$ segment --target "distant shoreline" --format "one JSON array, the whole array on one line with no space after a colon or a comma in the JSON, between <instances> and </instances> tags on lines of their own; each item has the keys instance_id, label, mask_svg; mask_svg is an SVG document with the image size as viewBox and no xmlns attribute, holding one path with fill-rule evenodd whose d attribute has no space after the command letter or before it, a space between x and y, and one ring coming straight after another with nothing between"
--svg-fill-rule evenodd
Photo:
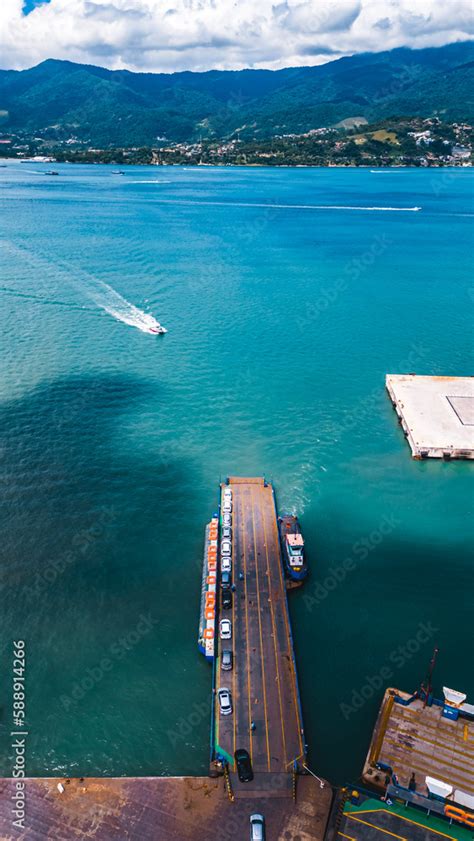
<instances>
[{"instance_id":1,"label":"distant shoreline","mask_svg":"<svg viewBox=\"0 0 474 841\"><path fill-rule=\"evenodd\" d=\"M162 169L177 168L183 169L238 168L292 169L354 169L371 170L436 169L470 169L474 166L471 161L459 163L431 162L425 165L415 163L393 164L374 163L368 164L284 164L246 163L194 163L186 162L159 164L143 162L114 162L95 160L87 160L83 159L62 161L54 159L48 162L27 158L0 158L0 164L17 163L28 163L38 165L81 165L136 168L143 167L152 167L158 170Z\"/></svg>"}]
</instances>

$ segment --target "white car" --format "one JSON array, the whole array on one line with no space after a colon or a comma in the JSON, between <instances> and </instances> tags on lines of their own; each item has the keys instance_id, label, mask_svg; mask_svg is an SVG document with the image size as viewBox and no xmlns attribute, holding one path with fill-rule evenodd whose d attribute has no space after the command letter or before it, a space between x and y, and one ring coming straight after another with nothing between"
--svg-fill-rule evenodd
<instances>
[{"instance_id":1,"label":"white car","mask_svg":"<svg viewBox=\"0 0 474 841\"><path fill-rule=\"evenodd\" d=\"M225 572L230 573L232 569L232 561L230 556L226 555L221 557L221 572L223 573Z\"/></svg>"},{"instance_id":2,"label":"white car","mask_svg":"<svg viewBox=\"0 0 474 841\"><path fill-rule=\"evenodd\" d=\"M225 497L223 505L223 509L224 513L232 514L232 502L230 499L226 498Z\"/></svg>"},{"instance_id":3,"label":"white car","mask_svg":"<svg viewBox=\"0 0 474 841\"><path fill-rule=\"evenodd\" d=\"M221 715L228 715L232 713L232 699L230 691L226 688L223 687L218 690L218 699L220 711Z\"/></svg>"},{"instance_id":4,"label":"white car","mask_svg":"<svg viewBox=\"0 0 474 841\"><path fill-rule=\"evenodd\" d=\"M232 625L230 619L220 619L220 638L224 640L230 640L232 637Z\"/></svg>"},{"instance_id":5,"label":"white car","mask_svg":"<svg viewBox=\"0 0 474 841\"><path fill-rule=\"evenodd\" d=\"M232 553L232 546L230 541L226 539L225 539L221 541L221 555L231 555Z\"/></svg>"},{"instance_id":6,"label":"white car","mask_svg":"<svg viewBox=\"0 0 474 841\"><path fill-rule=\"evenodd\" d=\"M260 814L256 813L250 816L250 841L265 841L265 822L264 817Z\"/></svg>"},{"instance_id":7,"label":"white car","mask_svg":"<svg viewBox=\"0 0 474 841\"><path fill-rule=\"evenodd\" d=\"M232 515L229 513L224 513L222 518L223 526L227 526L231 527L232 525Z\"/></svg>"},{"instance_id":8,"label":"white car","mask_svg":"<svg viewBox=\"0 0 474 841\"><path fill-rule=\"evenodd\" d=\"M225 499L230 499L228 500L232 501L232 491L230 487L226 487L224 490L223 494Z\"/></svg>"}]
</instances>

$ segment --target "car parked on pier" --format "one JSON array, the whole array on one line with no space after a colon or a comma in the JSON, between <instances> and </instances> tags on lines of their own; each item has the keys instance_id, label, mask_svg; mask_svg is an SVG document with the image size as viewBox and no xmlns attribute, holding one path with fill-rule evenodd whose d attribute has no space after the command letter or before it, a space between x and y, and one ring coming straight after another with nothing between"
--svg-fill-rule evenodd
<instances>
[{"instance_id":1,"label":"car parked on pier","mask_svg":"<svg viewBox=\"0 0 474 841\"><path fill-rule=\"evenodd\" d=\"M247 750L242 748L235 751L234 756L237 766L237 771L240 782L248 782L252 781L254 776L253 773L250 756Z\"/></svg>"},{"instance_id":2,"label":"car parked on pier","mask_svg":"<svg viewBox=\"0 0 474 841\"><path fill-rule=\"evenodd\" d=\"M226 688L220 688L218 691L218 701L221 715L227 715L231 714L233 710L232 705L232 699L230 691Z\"/></svg>"},{"instance_id":3,"label":"car parked on pier","mask_svg":"<svg viewBox=\"0 0 474 841\"><path fill-rule=\"evenodd\" d=\"M232 540L232 530L230 526L223 526L221 535L222 539L231 540Z\"/></svg>"},{"instance_id":4,"label":"car parked on pier","mask_svg":"<svg viewBox=\"0 0 474 841\"><path fill-rule=\"evenodd\" d=\"M233 666L233 655L232 651L228 649L224 649L222 652L221 663L221 670L226 671L232 670Z\"/></svg>"},{"instance_id":5,"label":"car parked on pier","mask_svg":"<svg viewBox=\"0 0 474 841\"><path fill-rule=\"evenodd\" d=\"M223 526L232 526L232 517L231 513L226 513L226 511L223 515L222 520Z\"/></svg>"},{"instance_id":6,"label":"car parked on pier","mask_svg":"<svg viewBox=\"0 0 474 841\"><path fill-rule=\"evenodd\" d=\"M221 574L221 586L223 590L225 590L231 587L232 581L231 571L222 571Z\"/></svg>"},{"instance_id":7,"label":"car parked on pier","mask_svg":"<svg viewBox=\"0 0 474 841\"><path fill-rule=\"evenodd\" d=\"M265 841L265 824L264 817L260 814L256 813L250 816L250 841Z\"/></svg>"},{"instance_id":8,"label":"car parked on pier","mask_svg":"<svg viewBox=\"0 0 474 841\"><path fill-rule=\"evenodd\" d=\"M226 640L230 640L232 637L232 625L230 619L220 619L220 638Z\"/></svg>"},{"instance_id":9,"label":"car parked on pier","mask_svg":"<svg viewBox=\"0 0 474 841\"><path fill-rule=\"evenodd\" d=\"M227 498L224 498L223 509L224 513L232 514L232 503L231 499Z\"/></svg>"},{"instance_id":10,"label":"car parked on pier","mask_svg":"<svg viewBox=\"0 0 474 841\"><path fill-rule=\"evenodd\" d=\"M232 608L233 599L232 596L232 592L230 588L228 589L223 590L222 595L222 608L224 609L228 609Z\"/></svg>"},{"instance_id":11,"label":"car parked on pier","mask_svg":"<svg viewBox=\"0 0 474 841\"><path fill-rule=\"evenodd\" d=\"M232 564L231 557L227 555L226 555L221 558L221 572L226 572L230 573L232 568Z\"/></svg>"},{"instance_id":12,"label":"car parked on pier","mask_svg":"<svg viewBox=\"0 0 474 841\"><path fill-rule=\"evenodd\" d=\"M226 539L221 540L221 555L231 555L232 553L232 546L230 541Z\"/></svg>"}]
</instances>

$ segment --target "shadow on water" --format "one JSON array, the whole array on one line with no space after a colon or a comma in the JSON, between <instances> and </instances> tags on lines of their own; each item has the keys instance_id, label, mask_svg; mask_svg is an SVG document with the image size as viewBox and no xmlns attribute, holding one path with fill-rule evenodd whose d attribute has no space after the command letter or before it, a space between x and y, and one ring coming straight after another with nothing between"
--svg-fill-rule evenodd
<instances>
[{"instance_id":1,"label":"shadow on water","mask_svg":"<svg viewBox=\"0 0 474 841\"><path fill-rule=\"evenodd\" d=\"M0 476L3 499L0 516L2 539L2 648L5 661L10 662L12 639L25 639L28 652L28 703L33 735L30 741L30 774L80 766L83 772L110 773L160 771L159 750L144 749L140 715L171 728L178 712L167 721L163 709L184 665L162 661L170 648L180 645L177 592L192 604L199 587L198 576L190 575L183 581L182 571L170 568L174 557L190 558L189 536L176 528L176 513L192 506L193 465L186 459L169 458L165 446L160 443L160 410L156 385L133 377L99 375L52 381L0 408L1 447ZM80 699L66 703L77 683L92 673L105 653L113 665ZM136 451L132 445L140 436L129 440L124 435L145 407L154 433ZM8 687L4 683L0 705L8 710L11 706ZM154 684L157 674L168 670L158 693ZM131 648L121 653L121 640L133 636ZM137 635L137 628L143 616L153 618ZM190 658L197 655L184 627ZM195 633L194 610L187 611ZM6 740L7 719L0 742Z\"/></svg>"},{"instance_id":2,"label":"shadow on water","mask_svg":"<svg viewBox=\"0 0 474 841\"><path fill-rule=\"evenodd\" d=\"M410 692L415 691L424 679L435 645L440 649L433 685L437 697L442 697L442 686L450 686L464 692L472 699L474 688L471 670L467 666L474 656L471 628L472 601L470 584L472 565L470 546L454 537L437 547L428 536L404 539L402 531L388 536L367 554L351 555L350 549L338 559L315 558L310 577L302 591L291 595L290 599L306 730L310 743L310 759L319 773L339 784L356 783L361 773L385 689L391 686ZM335 659L344 665L334 671ZM304 642L309 638L314 642L312 649ZM344 557L351 561L350 567L344 567ZM453 635L453 615L458 625ZM347 776L341 776L341 765Z\"/></svg>"}]
</instances>

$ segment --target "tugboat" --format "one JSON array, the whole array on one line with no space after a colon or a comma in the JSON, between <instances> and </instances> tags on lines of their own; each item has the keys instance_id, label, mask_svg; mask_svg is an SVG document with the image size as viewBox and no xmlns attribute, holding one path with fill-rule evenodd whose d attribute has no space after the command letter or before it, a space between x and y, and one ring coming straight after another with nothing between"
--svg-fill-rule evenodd
<instances>
[{"instance_id":1,"label":"tugboat","mask_svg":"<svg viewBox=\"0 0 474 841\"><path fill-rule=\"evenodd\" d=\"M286 515L278 518L281 546L285 570L286 574L290 581L289 586L291 587L300 586L308 574L308 567L305 556L304 547L304 540L302 534L300 525L297 517L292 515Z\"/></svg>"}]
</instances>

